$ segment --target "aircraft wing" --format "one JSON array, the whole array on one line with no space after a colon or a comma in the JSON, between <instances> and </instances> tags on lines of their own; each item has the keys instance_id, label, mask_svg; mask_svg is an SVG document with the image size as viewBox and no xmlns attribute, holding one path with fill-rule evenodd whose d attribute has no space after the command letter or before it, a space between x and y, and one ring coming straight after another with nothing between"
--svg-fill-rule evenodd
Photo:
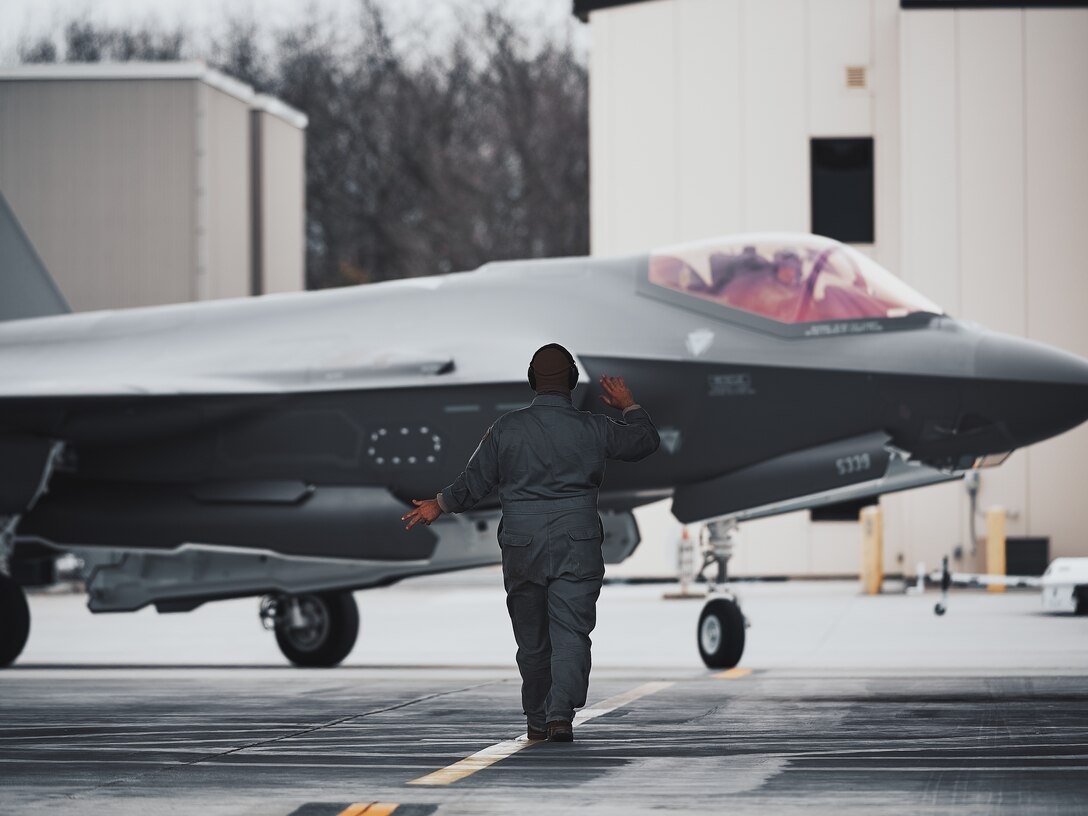
<instances>
[{"instance_id":1,"label":"aircraft wing","mask_svg":"<svg viewBox=\"0 0 1088 816\"><path fill-rule=\"evenodd\" d=\"M148 350L128 348L90 337L82 344L76 336L45 347L27 348L25 356L20 354L21 343L5 344L0 331L0 399L12 397L36 398L256 394L273 394L426 384L457 370L452 356L429 349L358 349L344 337L323 337L290 343L273 343L271 350L257 338L248 357L224 359L228 351L222 347L219 361L208 344L191 339L179 354L164 349L158 356L179 361L159 367L147 363ZM170 344L169 339L131 337L131 344ZM86 345L97 347L94 355L87 352Z\"/></svg>"}]
</instances>

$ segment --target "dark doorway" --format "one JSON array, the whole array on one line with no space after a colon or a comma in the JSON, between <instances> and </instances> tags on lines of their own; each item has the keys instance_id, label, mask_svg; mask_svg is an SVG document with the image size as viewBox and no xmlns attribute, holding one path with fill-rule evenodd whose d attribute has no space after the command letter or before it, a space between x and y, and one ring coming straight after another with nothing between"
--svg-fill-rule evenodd
<instances>
[{"instance_id":1,"label":"dark doorway","mask_svg":"<svg viewBox=\"0 0 1088 816\"><path fill-rule=\"evenodd\" d=\"M848 243L872 244L874 239L874 146L872 137L858 138L812 138L810 143L811 191L811 214L812 232Z\"/></svg>"}]
</instances>

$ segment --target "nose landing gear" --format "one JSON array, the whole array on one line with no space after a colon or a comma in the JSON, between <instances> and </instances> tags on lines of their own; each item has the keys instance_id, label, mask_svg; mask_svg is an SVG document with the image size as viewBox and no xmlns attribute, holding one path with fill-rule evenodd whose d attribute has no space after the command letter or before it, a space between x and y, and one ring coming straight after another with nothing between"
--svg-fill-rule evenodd
<instances>
[{"instance_id":1,"label":"nose landing gear","mask_svg":"<svg viewBox=\"0 0 1088 816\"><path fill-rule=\"evenodd\" d=\"M702 575L711 564L717 565L717 575L710 591L715 594L704 607L700 615L697 631L698 648L705 665L709 668L734 668L740 661L745 647L745 633L748 623L740 608L737 598L725 589L728 562L739 542L739 529L735 519L729 518L710 522L706 525L707 539L703 544L704 560L698 575Z\"/></svg>"}]
</instances>

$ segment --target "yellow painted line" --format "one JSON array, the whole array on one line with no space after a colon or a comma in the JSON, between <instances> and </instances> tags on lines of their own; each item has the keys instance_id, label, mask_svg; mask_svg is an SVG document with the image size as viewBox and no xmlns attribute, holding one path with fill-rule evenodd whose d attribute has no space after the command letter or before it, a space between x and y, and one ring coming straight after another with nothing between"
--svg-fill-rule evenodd
<instances>
[{"instance_id":1,"label":"yellow painted line","mask_svg":"<svg viewBox=\"0 0 1088 816\"><path fill-rule=\"evenodd\" d=\"M734 668L712 675L716 678L721 679L739 679L751 674L752 670L748 668Z\"/></svg>"},{"instance_id":2,"label":"yellow painted line","mask_svg":"<svg viewBox=\"0 0 1088 816\"><path fill-rule=\"evenodd\" d=\"M541 741L529 741L526 734L517 738L497 743L448 766L406 783L412 785L447 785L465 778ZM574 727L615 710L636 700L671 686L673 682L650 682L615 696L580 711L572 722Z\"/></svg>"},{"instance_id":3,"label":"yellow painted line","mask_svg":"<svg viewBox=\"0 0 1088 816\"><path fill-rule=\"evenodd\" d=\"M673 682L653 682L644 684L625 692L607 699L591 707L582 709L575 717L572 725L576 727L589 720L601 716L641 698L660 691L673 685Z\"/></svg>"},{"instance_id":4,"label":"yellow painted line","mask_svg":"<svg viewBox=\"0 0 1088 816\"><path fill-rule=\"evenodd\" d=\"M411 785L447 785L465 778L533 745L532 741L520 737L516 739L504 741L488 747L447 767L408 782Z\"/></svg>"},{"instance_id":5,"label":"yellow painted line","mask_svg":"<svg viewBox=\"0 0 1088 816\"><path fill-rule=\"evenodd\" d=\"M372 803L355 803L350 805L338 814L338 816L388 816L394 812L400 803L390 803L374 802Z\"/></svg>"}]
</instances>

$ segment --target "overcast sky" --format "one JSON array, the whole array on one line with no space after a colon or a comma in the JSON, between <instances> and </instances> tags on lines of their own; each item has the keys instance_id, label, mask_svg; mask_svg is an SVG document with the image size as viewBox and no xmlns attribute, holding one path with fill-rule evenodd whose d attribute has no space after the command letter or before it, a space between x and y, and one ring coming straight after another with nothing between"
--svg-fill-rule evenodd
<instances>
[{"instance_id":1,"label":"overcast sky","mask_svg":"<svg viewBox=\"0 0 1088 816\"><path fill-rule=\"evenodd\" d=\"M18 63L17 47L21 39L37 37L47 33L59 33L69 20L84 16L95 22L111 25L156 22L170 28L180 24L201 39L210 32L218 30L224 20L234 17L253 17L273 28L281 28L303 20L309 9L316 8L320 13L335 15L350 21L358 12L359 0L0 0L0 64ZM572 17L570 0L385 0L384 6L404 20L429 19L437 35L460 12L476 13L485 8L497 6L519 18L555 31L560 37L572 26L578 44L583 45L588 41L588 31Z\"/></svg>"}]
</instances>

